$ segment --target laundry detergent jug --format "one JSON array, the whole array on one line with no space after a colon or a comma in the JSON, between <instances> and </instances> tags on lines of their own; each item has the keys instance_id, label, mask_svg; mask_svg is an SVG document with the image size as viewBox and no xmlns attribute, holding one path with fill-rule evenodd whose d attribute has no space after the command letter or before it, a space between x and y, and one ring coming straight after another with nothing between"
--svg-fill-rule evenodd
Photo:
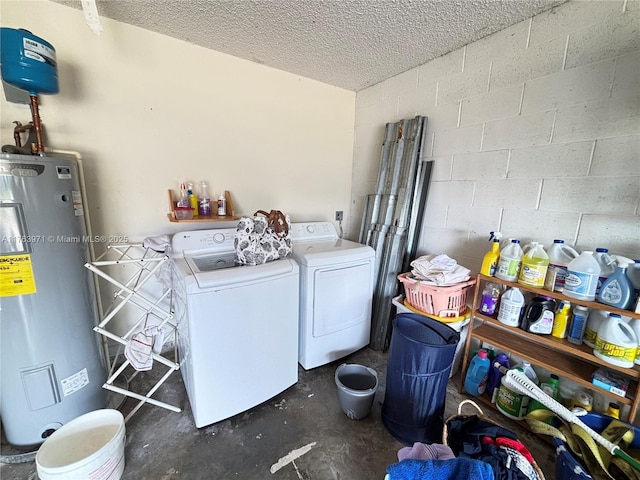
<instances>
[{"instance_id":1,"label":"laundry detergent jug","mask_svg":"<svg viewBox=\"0 0 640 480\"><path fill-rule=\"evenodd\" d=\"M527 332L546 335L551 333L553 329L554 313L556 306L555 300L549 297L543 296L536 296L527 306L521 324L521 328Z\"/></svg>"},{"instance_id":2,"label":"laundry detergent jug","mask_svg":"<svg viewBox=\"0 0 640 480\"><path fill-rule=\"evenodd\" d=\"M579 256L578 252L568 245L565 245L564 240L556 239L548 251L549 263L546 276L545 277L544 288L550 291L562 292L564 290L565 280L567 273L567 267L571 261Z\"/></svg>"},{"instance_id":3,"label":"laundry detergent jug","mask_svg":"<svg viewBox=\"0 0 640 480\"><path fill-rule=\"evenodd\" d=\"M596 344L593 352L595 356L611 364L628 368L633 367L635 360L638 347L638 340L632 328L622 320L620 315L611 312L608 319L601 325L596 338Z\"/></svg>"},{"instance_id":4,"label":"laundry detergent jug","mask_svg":"<svg viewBox=\"0 0 640 480\"><path fill-rule=\"evenodd\" d=\"M522 264L518 279L518 283L539 288L543 287L549 263L549 258L543 247L543 245L536 242L532 246L522 258Z\"/></svg>"},{"instance_id":5,"label":"laundry detergent jug","mask_svg":"<svg viewBox=\"0 0 640 480\"><path fill-rule=\"evenodd\" d=\"M567 268L567 276L565 280L564 295L578 299L591 301L595 300L597 284L600 273L600 266L594 257L592 251L583 251L580 256L570 262Z\"/></svg>"},{"instance_id":6,"label":"laundry detergent jug","mask_svg":"<svg viewBox=\"0 0 640 480\"><path fill-rule=\"evenodd\" d=\"M509 245L501 250L497 268L495 274L496 277L507 281L516 281L518 277L521 266L523 254L523 251L520 245L520 240L514 238Z\"/></svg>"}]
</instances>

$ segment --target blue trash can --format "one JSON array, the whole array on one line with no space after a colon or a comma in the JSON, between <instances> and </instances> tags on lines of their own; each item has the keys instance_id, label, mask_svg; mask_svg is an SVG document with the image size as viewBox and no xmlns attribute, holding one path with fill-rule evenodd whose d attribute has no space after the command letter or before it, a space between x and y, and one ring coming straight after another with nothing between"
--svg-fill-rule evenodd
<instances>
[{"instance_id":1,"label":"blue trash can","mask_svg":"<svg viewBox=\"0 0 640 480\"><path fill-rule=\"evenodd\" d=\"M395 438L406 445L412 445L416 442L429 443L442 443L442 435L447 384L460 334L447 325L425 316L411 313L401 313L394 319L387 364L385 399L382 408L382 420L384 425Z\"/></svg>"}]
</instances>

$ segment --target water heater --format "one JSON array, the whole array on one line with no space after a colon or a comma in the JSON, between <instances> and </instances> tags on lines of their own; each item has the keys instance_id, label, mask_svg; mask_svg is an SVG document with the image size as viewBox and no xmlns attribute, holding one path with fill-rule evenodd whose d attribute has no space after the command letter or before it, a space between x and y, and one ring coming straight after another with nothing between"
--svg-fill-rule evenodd
<instances>
[{"instance_id":1,"label":"water heater","mask_svg":"<svg viewBox=\"0 0 640 480\"><path fill-rule=\"evenodd\" d=\"M11 445L28 446L42 443L47 436L67 422L83 414L106 406L107 397L102 385L107 377L98 336L92 329L98 320L92 277L84 265L89 260L87 236L77 163L75 159L40 156L0 154L0 413L6 438Z\"/></svg>"}]
</instances>

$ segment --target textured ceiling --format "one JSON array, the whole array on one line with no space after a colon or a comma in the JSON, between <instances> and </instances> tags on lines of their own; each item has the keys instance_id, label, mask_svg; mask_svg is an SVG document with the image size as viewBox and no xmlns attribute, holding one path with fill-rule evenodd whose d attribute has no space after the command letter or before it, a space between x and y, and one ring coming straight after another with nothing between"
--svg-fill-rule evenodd
<instances>
[{"instance_id":1,"label":"textured ceiling","mask_svg":"<svg viewBox=\"0 0 640 480\"><path fill-rule=\"evenodd\" d=\"M96 0L99 15L179 39L211 49L349 90L357 91L415 67L444 54L549 9L566 0L252 0ZM80 0L53 0L59 3L81 9Z\"/></svg>"}]
</instances>

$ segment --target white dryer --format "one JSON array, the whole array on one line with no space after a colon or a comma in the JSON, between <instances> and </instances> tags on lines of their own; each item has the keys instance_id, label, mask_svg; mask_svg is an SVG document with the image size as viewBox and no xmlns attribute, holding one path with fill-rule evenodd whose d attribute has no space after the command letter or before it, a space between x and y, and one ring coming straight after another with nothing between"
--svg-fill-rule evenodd
<instances>
[{"instance_id":1,"label":"white dryer","mask_svg":"<svg viewBox=\"0 0 640 480\"><path fill-rule=\"evenodd\" d=\"M239 266L234 263L234 228L192 231L176 233L172 239L172 277L175 316L178 326L177 338L180 368L197 428L202 427L238 414L271 398L297 382L298 376L298 308L299 266L290 258L255 266Z\"/></svg>"},{"instance_id":2,"label":"white dryer","mask_svg":"<svg viewBox=\"0 0 640 480\"><path fill-rule=\"evenodd\" d=\"M300 267L299 363L307 370L326 364L354 352L370 343L371 313L373 292L375 251L371 247L339 238L334 225L330 222L292 223L293 257Z\"/></svg>"}]
</instances>

